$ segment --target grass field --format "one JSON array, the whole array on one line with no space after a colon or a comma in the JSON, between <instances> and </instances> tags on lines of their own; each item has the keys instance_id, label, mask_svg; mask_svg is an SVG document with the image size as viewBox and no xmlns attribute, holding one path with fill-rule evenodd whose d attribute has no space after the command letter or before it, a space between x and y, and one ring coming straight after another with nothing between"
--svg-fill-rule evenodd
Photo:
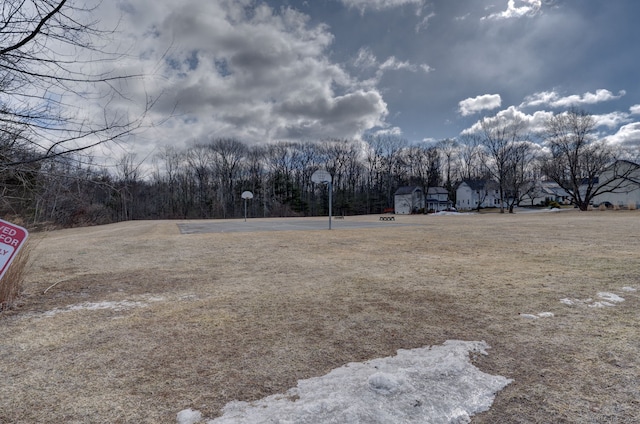
<instances>
[{"instance_id":1,"label":"grass field","mask_svg":"<svg viewBox=\"0 0 640 424\"><path fill-rule=\"evenodd\" d=\"M472 423L640 423L640 333L638 329L640 290L640 211L565 211L558 213L396 217L396 222L413 226L387 224L365 229L194 234L180 234L176 221L143 221L32 234L32 254L20 307L0 314L0 423L175 423L177 412L191 407L214 419L229 400L255 400L295 387L297 380L322 375L346 363L394 355L397 350L442 344L445 340L485 340L490 346L489 355L474 358L475 365L485 372L514 380L498 394L491 410L472 417ZM346 220L377 221L378 216L346 217ZM611 294L625 299L616 303Z\"/></svg>"}]
</instances>

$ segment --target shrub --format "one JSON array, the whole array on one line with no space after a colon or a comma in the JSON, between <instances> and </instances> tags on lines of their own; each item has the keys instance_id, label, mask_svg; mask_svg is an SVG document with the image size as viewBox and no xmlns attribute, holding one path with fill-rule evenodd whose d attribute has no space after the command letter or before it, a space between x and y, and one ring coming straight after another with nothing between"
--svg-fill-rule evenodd
<instances>
[{"instance_id":1,"label":"shrub","mask_svg":"<svg viewBox=\"0 0 640 424\"><path fill-rule=\"evenodd\" d=\"M549 201L548 204L549 208L555 208L560 209L561 207L561 206L558 202L554 201Z\"/></svg>"},{"instance_id":2,"label":"shrub","mask_svg":"<svg viewBox=\"0 0 640 424\"><path fill-rule=\"evenodd\" d=\"M631 201L628 205L628 210L636 210L637 205L635 203L631 203Z\"/></svg>"},{"instance_id":3,"label":"shrub","mask_svg":"<svg viewBox=\"0 0 640 424\"><path fill-rule=\"evenodd\" d=\"M22 247L7 270L5 274L0 281L0 311L12 308L15 304L16 300L19 296L21 292L25 274L26 267L32 250L28 240Z\"/></svg>"}]
</instances>

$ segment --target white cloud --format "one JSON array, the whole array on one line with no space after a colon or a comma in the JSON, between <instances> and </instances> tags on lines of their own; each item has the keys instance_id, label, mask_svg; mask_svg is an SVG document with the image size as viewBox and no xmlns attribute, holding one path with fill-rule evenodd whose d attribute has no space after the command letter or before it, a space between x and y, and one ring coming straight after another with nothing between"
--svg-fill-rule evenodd
<instances>
[{"instance_id":1,"label":"white cloud","mask_svg":"<svg viewBox=\"0 0 640 424\"><path fill-rule=\"evenodd\" d=\"M378 11L391 8L399 7L407 5L415 5L419 14L426 0L340 0L345 6L358 9L363 13L367 8Z\"/></svg>"},{"instance_id":2,"label":"white cloud","mask_svg":"<svg viewBox=\"0 0 640 424\"><path fill-rule=\"evenodd\" d=\"M401 137L403 134L401 128L397 127L393 127L389 128L386 128L378 130L373 133L376 136L386 136Z\"/></svg>"},{"instance_id":3,"label":"white cloud","mask_svg":"<svg viewBox=\"0 0 640 424\"><path fill-rule=\"evenodd\" d=\"M401 61L397 60L394 56L390 56L385 62L380 65L380 69L384 71L387 70L406 70L414 72L417 70L417 66L407 61Z\"/></svg>"},{"instance_id":4,"label":"white cloud","mask_svg":"<svg viewBox=\"0 0 640 424\"><path fill-rule=\"evenodd\" d=\"M640 115L640 104L636 104L636 105L631 106L629 110L632 115Z\"/></svg>"},{"instance_id":5,"label":"white cloud","mask_svg":"<svg viewBox=\"0 0 640 424\"><path fill-rule=\"evenodd\" d=\"M410 62L411 61L402 61L393 56L388 57L384 62L379 63L377 58L368 47L364 47L359 50L357 55L353 62L353 65L360 70L365 70L376 69L375 76L372 81L371 79L369 85L376 85L382 77L386 71L397 71L402 70L412 72L416 72L419 70L429 73L435 70L427 64L422 64L418 65Z\"/></svg>"},{"instance_id":6,"label":"white cloud","mask_svg":"<svg viewBox=\"0 0 640 424\"><path fill-rule=\"evenodd\" d=\"M615 145L640 147L640 122L635 122L622 126L615 134L605 137L605 141Z\"/></svg>"},{"instance_id":7,"label":"white cloud","mask_svg":"<svg viewBox=\"0 0 640 424\"><path fill-rule=\"evenodd\" d=\"M531 16L536 14L540 11L542 4L542 0L508 0L507 10L489 15L482 19L502 19L519 18L525 16ZM517 2L520 6L516 6Z\"/></svg>"},{"instance_id":8,"label":"white cloud","mask_svg":"<svg viewBox=\"0 0 640 424\"><path fill-rule=\"evenodd\" d=\"M618 99L627 94L624 90L619 91L618 95L614 95L611 91L604 89L599 89L594 93L588 92L582 95L571 95L563 97L558 93L554 91L539 92L527 97L520 107L529 107L548 106L558 108L587 105L595 104Z\"/></svg>"},{"instance_id":9,"label":"white cloud","mask_svg":"<svg viewBox=\"0 0 640 424\"><path fill-rule=\"evenodd\" d=\"M421 64L420 67L425 73L429 73L434 71L435 69L430 66L427 64Z\"/></svg>"},{"instance_id":10,"label":"white cloud","mask_svg":"<svg viewBox=\"0 0 640 424\"><path fill-rule=\"evenodd\" d=\"M537 111L531 115L525 113L514 106L510 106L510 107L497 113L495 116L486 118L486 122L490 125L497 125L503 122L509 122L517 120L525 123L527 129L523 132L538 133L543 131L545 127L545 123L553 116L553 112L541 111ZM482 130L481 121L478 121L469 128L462 131L462 134L471 134L480 132Z\"/></svg>"},{"instance_id":11,"label":"white cloud","mask_svg":"<svg viewBox=\"0 0 640 424\"><path fill-rule=\"evenodd\" d=\"M484 110L489 110L497 108L501 106L501 96L498 94L487 94L472 98L468 98L459 102L459 111L462 116L466 116L471 115Z\"/></svg>"},{"instance_id":12,"label":"white cloud","mask_svg":"<svg viewBox=\"0 0 640 424\"><path fill-rule=\"evenodd\" d=\"M373 54L369 48L364 47L359 49L357 56L354 62L355 66L361 68L366 68L377 67L378 65L376 56Z\"/></svg>"},{"instance_id":13,"label":"white cloud","mask_svg":"<svg viewBox=\"0 0 640 424\"><path fill-rule=\"evenodd\" d=\"M416 32L418 32L423 29L426 29L429 25L429 21L436 16L436 14L432 12L431 13L424 17L423 18L419 24L417 24L416 28Z\"/></svg>"},{"instance_id":14,"label":"white cloud","mask_svg":"<svg viewBox=\"0 0 640 424\"><path fill-rule=\"evenodd\" d=\"M155 97L164 93L154 113L163 118L177 106L178 117L167 122L160 130L163 139L179 145L195 139L209 137L234 137L249 143L291 138L300 139L314 139L330 137L354 138L370 128L386 125L387 106L375 84L353 78L340 64L333 63L329 57L333 36L325 24L312 25L308 16L291 8L273 9L265 4L248 0L184 1L177 8L171 0L139 0L122 10L123 27L133 48L119 65L123 67L160 66L161 83L155 84L148 80L127 89ZM370 50L362 49L356 61L361 67L379 65ZM402 69L410 64L394 59L386 65ZM101 7L112 12L114 5L106 1ZM165 50L157 47L163 43L172 47L165 57ZM148 150L154 147L149 141Z\"/></svg>"},{"instance_id":15,"label":"white cloud","mask_svg":"<svg viewBox=\"0 0 640 424\"><path fill-rule=\"evenodd\" d=\"M607 114L597 115L593 115L597 127L603 126L612 129L617 128L621 125L625 123L629 122L629 116L627 113L619 112L612 112Z\"/></svg>"}]
</instances>

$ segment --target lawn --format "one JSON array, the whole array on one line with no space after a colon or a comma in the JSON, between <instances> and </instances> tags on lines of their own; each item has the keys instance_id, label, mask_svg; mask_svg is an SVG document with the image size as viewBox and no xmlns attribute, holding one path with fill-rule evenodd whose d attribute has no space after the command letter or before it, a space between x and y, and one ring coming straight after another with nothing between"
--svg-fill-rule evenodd
<instances>
[{"instance_id":1,"label":"lawn","mask_svg":"<svg viewBox=\"0 0 640 424\"><path fill-rule=\"evenodd\" d=\"M140 221L31 234L32 253L23 295L18 308L0 314L0 423L176 423L176 414L187 408L199 409L207 419L219 416L224 405L233 400L256 400L294 388L298 380L321 376L348 363L392 356L399 350L441 345L447 340L486 341L489 355L473 356L473 364L484 372L514 380L498 393L491 409L472 417L472 423L529 423L640 422L640 404L638 306L640 298L640 211L569 211L553 213L480 214L397 216L394 223L379 222L378 216L346 217L345 221L378 222L370 228L292 231L181 234L177 225L186 221Z\"/></svg>"}]
</instances>

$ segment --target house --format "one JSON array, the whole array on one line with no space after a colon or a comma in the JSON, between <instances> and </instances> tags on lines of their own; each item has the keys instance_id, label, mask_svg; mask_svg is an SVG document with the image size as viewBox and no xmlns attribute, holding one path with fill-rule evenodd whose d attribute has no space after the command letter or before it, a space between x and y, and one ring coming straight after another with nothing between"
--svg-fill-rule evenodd
<instances>
[{"instance_id":1,"label":"house","mask_svg":"<svg viewBox=\"0 0 640 424\"><path fill-rule=\"evenodd\" d=\"M593 202L596 205L601 203L608 202L615 206L623 207L640 208L640 165L626 160L618 160L604 171L599 177L600 185L598 189L601 194L594 197Z\"/></svg>"},{"instance_id":2,"label":"house","mask_svg":"<svg viewBox=\"0 0 640 424\"><path fill-rule=\"evenodd\" d=\"M466 179L461 182L457 188L456 193L456 208L459 210L471 210L480 208L495 207L499 207L500 203L500 195L497 183L491 180L485 179Z\"/></svg>"},{"instance_id":3,"label":"house","mask_svg":"<svg viewBox=\"0 0 640 424\"><path fill-rule=\"evenodd\" d=\"M569 204L571 200L569 194L554 181L536 181L531 189L521 200L520 204L525 205L537 206L540 205L546 205L550 202L554 201L560 204Z\"/></svg>"},{"instance_id":4,"label":"house","mask_svg":"<svg viewBox=\"0 0 640 424\"><path fill-rule=\"evenodd\" d=\"M395 214L406 214L417 213L420 209L424 209L425 205L425 200L424 191L418 186L405 186L397 189L397 190L394 194L394 204Z\"/></svg>"},{"instance_id":5,"label":"house","mask_svg":"<svg viewBox=\"0 0 640 424\"><path fill-rule=\"evenodd\" d=\"M442 211L448 209L452 207L452 203L449 199L449 195L448 190L442 187L429 187L427 191L426 202L426 207L427 211L436 211L434 212Z\"/></svg>"}]
</instances>

